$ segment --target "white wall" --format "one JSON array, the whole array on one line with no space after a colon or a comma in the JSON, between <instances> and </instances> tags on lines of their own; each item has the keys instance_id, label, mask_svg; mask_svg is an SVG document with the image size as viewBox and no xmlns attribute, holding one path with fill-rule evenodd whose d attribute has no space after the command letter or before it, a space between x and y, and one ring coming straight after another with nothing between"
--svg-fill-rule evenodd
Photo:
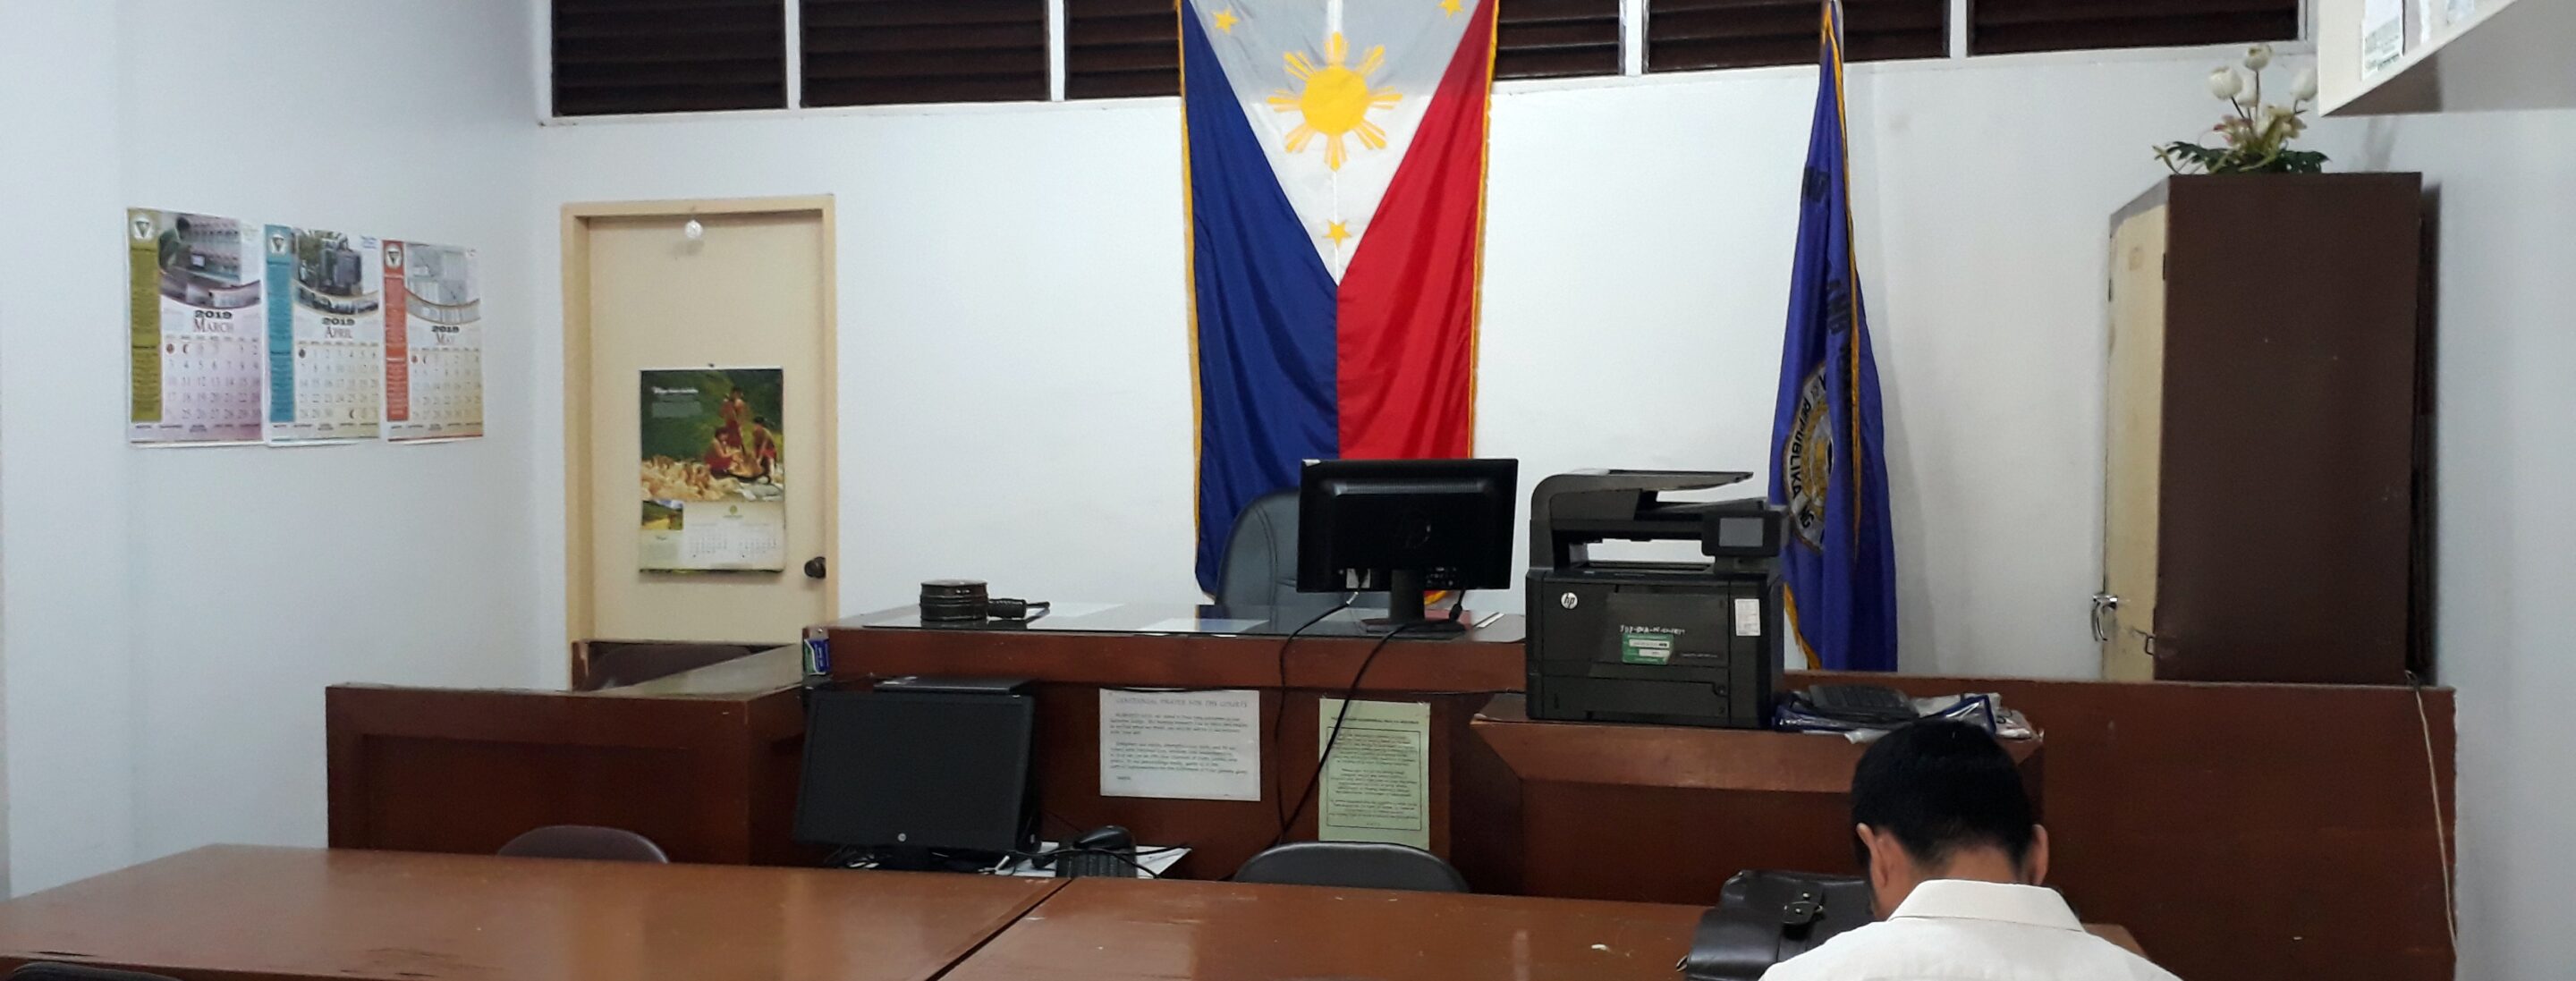
<instances>
[{"instance_id":1,"label":"white wall","mask_svg":"<svg viewBox=\"0 0 2576 981\"><path fill-rule=\"evenodd\" d=\"M1191 600L1191 435L1177 105L1162 100L587 123L549 127L540 138L540 202L832 193L840 200L843 603L850 613L904 602L921 578L978 575L1019 596L1168 602ZM1920 671L2089 677L2097 669L2083 611L2097 584L2102 257L2109 214L2164 173L2146 147L2205 130L2217 107L2201 86L2221 50L1987 59L1854 68L1851 106L1862 255L1890 413L1906 667ZM1814 70L1781 69L1569 85L1505 84L1495 103L1477 433L1479 452L1521 457L1526 480L1587 465L1764 470ZM559 367L559 292L541 283L538 378ZM2325 124L2313 142L2341 158L2358 146L2359 127ZM560 431L544 416L537 459L554 459ZM547 512L536 540L559 550L561 515ZM954 431L987 436L973 451L949 449ZM536 608L560 625L559 583ZM561 478L541 466L539 500L552 500Z\"/></svg>"},{"instance_id":2,"label":"white wall","mask_svg":"<svg viewBox=\"0 0 2576 981\"><path fill-rule=\"evenodd\" d=\"M2437 192L2440 251L2436 474L2438 483L2438 679L2457 688L2461 978L2481 981L2556 976L2576 965L2576 935L2566 930L2565 890L2576 874L2576 773L2565 764L2576 735L2566 708L2576 702L2576 661L2567 644L2566 597L2576 590L2576 527L2567 506L2576 481L2576 401L2569 394L2576 363L2576 143L2576 111L2407 118L2386 123L2398 169L2423 170Z\"/></svg>"},{"instance_id":3,"label":"white wall","mask_svg":"<svg viewBox=\"0 0 2576 981\"><path fill-rule=\"evenodd\" d=\"M499 686L536 681L540 651L528 614L535 570L526 556L530 422L526 330L512 318L529 307L527 170L535 141L527 4L514 0L348 5L319 0L58 2L10 0L0 21L0 198L10 226L0 237L1 449L7 459L0 572L4 577L11 887L22 892L208 842L320 844L325 834L322 687L343 680ZM450 445L130 450L122 445L124 265L115 238L125 205L169 207L482 248L487 308L505 313L490 332L490 439Z\"/></svg>"},{"instance_id":4,"label":"white wall","mask_svg":"<svg viewBox=\"0 0 2576 981\"><path fill-rule=\"evenodd\" d=\"M119 866L133 859L133 692L126 517L128 453L123 444L123 273L116 116L118 21L111 4L0 0L0 693L5 726L8 884L21 890Z\"/></svg>"}]
</instances>

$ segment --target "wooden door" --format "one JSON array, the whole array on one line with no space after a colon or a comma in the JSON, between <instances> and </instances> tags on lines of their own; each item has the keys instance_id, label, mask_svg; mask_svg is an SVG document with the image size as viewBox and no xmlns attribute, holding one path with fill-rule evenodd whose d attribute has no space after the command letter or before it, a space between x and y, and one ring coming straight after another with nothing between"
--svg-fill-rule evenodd
<instances>
[{"instance_id":1,"label":"wooden door","mask_svg":"<svg viewBox=\"0 0 2576 981\"><path fill-rule=\"evenodd\" d=\"M567 211L568 476L573 514L568 530L573 579L567 589L572 639L792 643L804 628L837 615L829 574L835 509L832 233L829 199L795 201L602 206L589 214L577 206ZM749 451L714 465L716 495L780 495L785 545L776 568L751 571L650 571L677 536L652 537L644 526L668 532L678 520L668 500L648 507L647 498L680 498L664 471L708 466L693 453L656 453L647 478L644 421L673 387L647 393L645 373L705 369L707 391L778 368L774 419L768 417L769 395L756 392L752 408L719 407L726 436L709 436L710 445L741 446L746 434L761 445L758 477L746 474Z\"/></svg>"},{"instance_id":2,"label":"wooden door","mask_svg":"<svg viewBox=\"0 0 2576 981\"><path fill-rule=\"evenodd\" d=\"M2151 680L2154 676L2152 645L2157 577L2162 420L2165 373L2165 247L2169 208L2160 204L2127 216L2115 225L2111 241L2110 299L2104 503L2103 594L2114 604L2096 612L2104 677L2109 680Z\"/></svg>"}]
</instances>

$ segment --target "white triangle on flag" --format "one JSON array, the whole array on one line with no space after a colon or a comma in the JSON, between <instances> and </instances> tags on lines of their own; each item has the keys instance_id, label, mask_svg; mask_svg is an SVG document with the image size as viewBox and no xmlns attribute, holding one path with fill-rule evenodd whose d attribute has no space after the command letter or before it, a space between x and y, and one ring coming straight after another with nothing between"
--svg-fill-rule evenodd
<instances>
[{"instance_id":1,"label":"white triangle on flag","mask_svg":"<svg viewBox=\"0 0 2576 981\"><path fill-rule=\"evenodd\" d=\"M1303 229L1337 282L1373 220L1479 4L1494 0L1251 0L1199 0L1193 4L1212 50Z\"/></svg>"}]
</instances>

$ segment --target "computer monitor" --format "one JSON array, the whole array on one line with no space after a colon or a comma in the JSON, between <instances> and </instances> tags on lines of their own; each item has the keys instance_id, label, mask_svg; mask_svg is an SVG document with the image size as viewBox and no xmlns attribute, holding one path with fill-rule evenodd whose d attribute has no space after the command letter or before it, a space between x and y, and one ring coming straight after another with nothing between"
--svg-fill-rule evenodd
<instances>
[{"instance_id":1,"label":"computer monitor","mask_svg":"<svg viewBox=\"0 0 2576 981\"><path fill-rule=\"evenodd\" d=\"M1030 764L1034 715L1033 700L1023 693L955 693L816 690L811 693L794 832L799 841L873 853L884 867L936 868L935 859L967 852L984 857L1031 850L1036 828Z\"/></svg>"},{"instance_id":2,"label":"computer monitor","mask_svg":"<svg viewBox=\"0 0 2576 981\"><path fill-rule=\"evenodd\" d=\"M1309 462L1301 472L1297 587L1300 592L1323 593L1384 589L1389 595L1388 617L1367 622L1372 629L1429 632L1462 629L1448 620L1432 621L1424 615L1423 592L1432 589L1502 589L1511 585L1517 489L1516 459L1466 459L1462 460L1341 460Z\"/></svg>"}]
</instances>

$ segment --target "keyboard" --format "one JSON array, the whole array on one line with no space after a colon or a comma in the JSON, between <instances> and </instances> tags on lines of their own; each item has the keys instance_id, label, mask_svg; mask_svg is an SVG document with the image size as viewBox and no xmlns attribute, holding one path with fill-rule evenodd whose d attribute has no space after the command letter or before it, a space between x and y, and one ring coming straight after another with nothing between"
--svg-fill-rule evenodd
<instances>
[{"instance_id":1,"label":"keyboard","mask_svg":"<svg viewBox=\"0 0 2576 981\"><path fill-rule=\"evenodd\" d=\"M1818 684L1803 691L1804 699L1817 714L1830 718L1866 724L1895 725L1914 720L1918 715L1911 701L1904 693L1888 687L1863 684Z\"/></svg>"},{"instance_id":2,"label":"keyboard","mask_svg":"<svg viewBox=\"0 0 2576 981\"><path fill-rule=\"evenodd\" d=\"M1138 866L1133 853L1090 850L1055 853L1052 865L1056 878L1100 877L1131 878L1138 876Z\"/></svg>"}]
</instances>

